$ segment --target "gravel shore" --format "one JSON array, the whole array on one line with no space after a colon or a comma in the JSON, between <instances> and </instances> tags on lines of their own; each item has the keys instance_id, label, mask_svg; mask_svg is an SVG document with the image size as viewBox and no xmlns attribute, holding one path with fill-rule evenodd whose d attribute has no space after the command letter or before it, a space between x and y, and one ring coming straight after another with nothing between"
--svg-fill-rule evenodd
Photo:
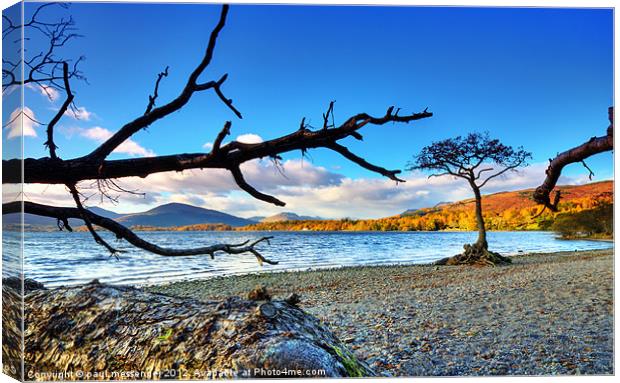
<instances>
[{"instance_id":1,"label":"gravel shore","mask_svg":"<svg viewBox=\"0 0 620 383\"><path fill-rule=\"evenodd\" d=\"M210 300L235 295L244 296L258 285L265 286L274 297L283 298L294 292L301 296L301 307L323 320L350 348L359 358L369 363L379 374L397 376L514 375L585 374L613 374L613 250L592 251L514 256L511 266L487 268L417 265L401 266L353 267L329 270L259 274L227 277L147 287L151 291Z\"/></svg>"}]
</instances>

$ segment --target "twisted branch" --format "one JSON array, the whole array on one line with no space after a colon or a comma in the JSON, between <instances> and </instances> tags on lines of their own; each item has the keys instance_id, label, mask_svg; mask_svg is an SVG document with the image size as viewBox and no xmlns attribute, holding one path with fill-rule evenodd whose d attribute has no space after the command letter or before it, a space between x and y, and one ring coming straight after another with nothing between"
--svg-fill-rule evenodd
<instances>
[{"instance_id":1,"label":"twisted branch","mask_svg":"<svg viewBox=\"0 0 620 383\"><path fill-rule=\"evenodd\" d=\"M546 177L542 184L536 188L533 194L533 199L538 203L543 205L552 211L557 211L561 193L557 191L552 203L550 195L557 183L564 167L570 164L580 162L589 170L589 176L591 180L593 173L583 161L590 156L600 153L613 150L613 138L614 114L613 107L608 107L608 117L610 124L607 129L607 133L605 136L595 137L580 145L557 155L554 159L550 159L549 165L545 172Z\"/></svg>"}]
</instances>

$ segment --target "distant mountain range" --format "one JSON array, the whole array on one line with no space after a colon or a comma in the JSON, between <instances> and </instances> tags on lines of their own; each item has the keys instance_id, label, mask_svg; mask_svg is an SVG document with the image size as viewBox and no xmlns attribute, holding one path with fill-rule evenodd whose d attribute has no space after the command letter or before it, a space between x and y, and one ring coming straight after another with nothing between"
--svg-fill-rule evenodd
<instances>
[{"instance_id":1,"label":"distant mountain range","mask_svg":"<svg viewBox=\"0 0 620 383\"><path fill-rule=\"evenodd\" d=\"M265 223L272 222L292 221L315 220L323 220L319 217L305 216L301 216L291 212L284 212L271 216L262 218L259 222Z\"/></svg>"},{"instance_id":2,"label":"distant mountain range","mask_svg":"<svg viewBox=\"0 0 620 383\"><path fill-rule=\"evenodd\" d=\"M136 213L123 215L113 219L126 226L134 226L139 225L144 226L167 227L192 225L196 224L217 223L229 225L234 227L243 226L254 223L253 221L214 210L207 209L179 203L169 203L141 213Z\"/></svg>"},{"instance_id":3,"label":"distant mountain range","mask_svg":"<svg viewBox=\"0 0 620 383\"><path fill-rule=\"evenodd\" d=\"M169 227L184 226L198 224L223 224L235 227L248 225L256 222L214 210L207 209L179 203L168 203L141 213L123 214L116 213L99 207L91 207L87 208L94 213L108 218L113 219L126 226L140 226ZM57 228L57 219L28 214L24 214L24 222L26 229L39 230ZM19 223L19 216L15 214L3 216L3 225L14 225ZM83 221L75 219L69 219L70 226L77 227L83 225Z\"/></svg>"},{"instance_id":4,"label":"distant mountain range","mask_svg":"<svg viewBox=\"0 0 620 383\"><path fill-rule=\"evenodd\" d=\"M114 220L128 227L137 226L160 227L174 227L204 224L222 224L234 227L246 226L260 222L272 222L306 220L320 220L316 217L300 216L291 212L286 212L267 217L261 217L243 218L217 211L180 203L168 203L140 213L123 214L117 213L98 207L87 208L94 213ZM28 214L24 214L24 222L27 229L57 229L57 219ZM3 217L3 224L18 224L19 215L14 214ZM74 227L83 226L83 220L71 219L69 223Z\"/></svg>"}]
</instances>

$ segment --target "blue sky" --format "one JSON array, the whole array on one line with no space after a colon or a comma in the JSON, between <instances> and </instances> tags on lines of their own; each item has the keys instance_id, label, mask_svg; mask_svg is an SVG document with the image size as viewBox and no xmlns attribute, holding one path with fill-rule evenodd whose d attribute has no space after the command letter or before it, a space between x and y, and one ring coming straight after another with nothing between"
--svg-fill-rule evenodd
<instances>
[{"instance_id":1,"label":"blue sky","mask_svg":"<svg viewBox=\"0 0 620 383\"><path fill-rule=\"evenodd\" d=\"M501 180L487 191L534 186L544 178L544 163L557 153L605 132L608 106L613 105L613 12L605 9L572 9L498 8L262 6L233 5L218 43L213 62L204 75L206 81L230 73L224 89L245 117L239 121L211 93L197 94L184 109L134 136L124 153L113 154L113 158L203 151L203 145L212 141L227 119L233 121L232 137L249 134L269 139L294 131L303 116L317 125L330 100L335 100L336 122L362 111L381 116L391 104L411 113L428 107L435 117L411 124L363 128L364 141L344 140L353 152L388 168L403 168L412 155L433 141L484 129L507 144L522 146L533 153L532 167L516 178ZM202 56L210 32L219 14L219 6L175 4L171 5L75 3L67 10L56 8L45 14L50 18L72 14L83 37L74 41L61 52L68 57L87 56L81 68L89 83L75 82L76 104L85 109L81 121L67 116L60 122L58 141L60 157L69 158L87 153L104 137L143 112L158 72L169 65L171 74L161 83L159 103L177 96L187 77ZM314 150L301 164L299 152L285 155L293 181L282 179L282 185L260 184L260 171L274 172L267 164L254 164L259 185L293 202L284 211L330 216L375 217L400 213L399 209L424 206L440 200L468 197L467 189L451 180L427 183L423 175L409 174L412 186L396 186L326 150ZM244 215L277 212L276 208L249 199L224 180L193 173L182 179L190 184L202 179L215 193L199 192L205 187L167 190L165 176L148 184L135 183L136 188L150 188L151 197L139 202L127 196L115 210L137 211L174 199ZM25 103L39 119L48 121L59 101L51 103L35 89L27 90ZM588 161L598 180L613 178L612 153L603 154ZM33 127L38 136L25 138L26 156L45 157L42 127ZM584 182L585 170L580 166L567 167L565 182ZM362 199L350 198L356 188L374 191ZM27 12L37 5L26 3Z\"/></svg>"}]
</instances>

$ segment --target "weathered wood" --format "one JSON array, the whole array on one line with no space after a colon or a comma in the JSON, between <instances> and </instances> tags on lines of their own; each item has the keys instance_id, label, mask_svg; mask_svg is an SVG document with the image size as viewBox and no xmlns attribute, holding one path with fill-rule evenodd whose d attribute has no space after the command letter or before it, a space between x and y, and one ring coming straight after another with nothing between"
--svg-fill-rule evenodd
<instances>
[{"instance_id":1,"label":"weathered wood","mask_svg":"<svg viewBox=\"0 0 620 383\"><path fill-rule=\"evenodd\" d=\"M94 281L83 286L34 291L25 296L25 373L29 380L58 380L50 372L64 372L64 379L159 379L163 378L206 379L216 372L222 377L271 377L318 376L316 371L324 371L324 376L337 377L373 375L372 369L359 360L316 318L296 306L284 301L253 301L235 297L222 301L206 302L146 292L136 288L107 285ZM289 375L282 375L282 371L289 371ZM130 373L143 375L130 377Z\"/></svg>"}]
</instances>

